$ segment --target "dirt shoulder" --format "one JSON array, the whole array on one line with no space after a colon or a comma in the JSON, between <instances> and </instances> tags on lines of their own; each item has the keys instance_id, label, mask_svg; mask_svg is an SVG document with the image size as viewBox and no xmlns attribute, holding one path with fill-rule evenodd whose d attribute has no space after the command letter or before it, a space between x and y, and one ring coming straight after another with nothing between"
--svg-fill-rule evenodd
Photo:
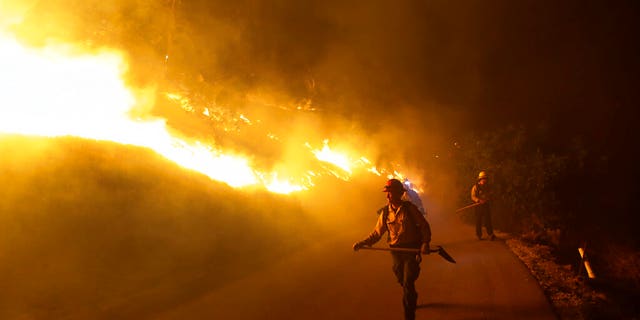
<instances>
[{"instance_id":1,"label":"dirt shoulder","mask_svg":"<svg viewBox=\"0 0 640 320\"><path fill-rule=\"evenodd\" d=\"M605 288L599 288L592 283L587 282L586 278L576 271L578 265L564 264L559 264L550 246L539 244L530 243L514 237L506 237L505 241L508 246L528 268L540 284L560 319L638 319L638 315L632 310L626 309L618 294Z\"/></svg>"}]
</instances>

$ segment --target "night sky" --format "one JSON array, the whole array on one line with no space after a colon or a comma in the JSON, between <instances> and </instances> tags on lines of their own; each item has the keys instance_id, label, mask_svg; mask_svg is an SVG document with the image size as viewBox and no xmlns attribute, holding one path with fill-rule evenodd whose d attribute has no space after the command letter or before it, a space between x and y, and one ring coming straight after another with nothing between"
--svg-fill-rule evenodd
<instances>
[{"instance_id":1,"label":"night sky","mask_svg":"<svg viewBox=\"0 0 640 320\"><path fill-rule=\"evenodd\" d=\"M319 1L206 1L202 0L126 1L32 0L24 22L17 28L46 37L70 38L80 42L123 46L132 52L134 70L170 54L169 67L177 71L173 75L196 77L206 83L242 93L269 90L289 99L311 99L318 110L345 115L376 126L399 109L412 109L423 121L424 131L446 131L453 135L471 130L489 130L509 125L543 126L548 128L553 141L578 134L608 145L631 132L638 95L635 89L639 72L637 34L640 5L635 1L514 1L502 0L480 1Z\"/></svg>"},{"instance_id":2,"label":"night sky","mask_svg":"<svg viewBox=\"0 0 640 320\"><path fill-rule=\"evenodd\" d=\"M316 82L315 94L321 107L331 108L334 96L347 96L365 102L349 105L354 113L373 107L383 115L389 112L388 104L408 104L427 112L452 113L455 120L479 129L520 123L533 124L544 123L568 131L592 132L598 126L605 133L611 123L617 127L637 101L635 82L638 72L636 36L638 7L635 2L561 1L386 1L344 3L340 1L240 1L233 4L205 2L200 3L179 2L180 11L201 17L192 22L201 24L205 35L211 30L210 44L218 42L221 30L232 31L222 38L231 45L219 45L212 51L218 53L215 63L203 57L202 64L236 70L235 76L255 77L252 84L262 81L285 87L295 94L310 94L301 82L312 79Z\"/></svg>"}]
</instances>

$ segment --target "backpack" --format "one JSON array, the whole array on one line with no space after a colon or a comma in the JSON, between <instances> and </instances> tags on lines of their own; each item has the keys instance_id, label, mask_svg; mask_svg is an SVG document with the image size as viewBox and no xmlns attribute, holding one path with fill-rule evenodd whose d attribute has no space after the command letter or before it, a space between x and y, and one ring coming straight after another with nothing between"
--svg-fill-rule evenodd
<instances>
[{"instance_id":1,"label":"backpack","mask_svg":"<svg viewBox=\"0 0 640 320\"><path fill-rule=\"evenodd\" d=\"M382 215L383 222L386 226L387 222L387 218L389 214L389 205L386 205L378 210L378 213ZM407 214L409 225L413 226L416 230L418 235L422 236L421 231L418 227L413 220L414 219L411 214ZM413 205L415 207L415 206L412 202L408 201L403 201L400 207L402 208L403 207L409 205L409 206ZM387 232L387 238L388 242L390 239L390 235L388 230ZM416 211L421 212L416 207Z\"/></svg>"}]
</instances>

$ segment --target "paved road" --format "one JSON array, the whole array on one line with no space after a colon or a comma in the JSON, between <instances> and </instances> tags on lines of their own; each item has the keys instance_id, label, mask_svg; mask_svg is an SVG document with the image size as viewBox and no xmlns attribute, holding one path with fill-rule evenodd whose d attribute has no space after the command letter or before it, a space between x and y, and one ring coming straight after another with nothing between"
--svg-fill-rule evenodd
<instances>
[{"instance_id":1,"label":"paved road","mask_svg":"<svg viewBox=\"0 0 640 320\"><path fill-rule=\"evenodd\" d=\"M394 280L389 253L380 251L351 251L352 242L365 236L374 225L375 215L368 227L333 235L264 269L256 265L257 272L204 294L199 297L153 316L154 319L402 319L401 288ZM557 319L537 283L526 268L502 241L477 241L471 227L463 224L454 216L436 215L429 218L434 232L433 244L442 244L458 263L450 264L433 254L423 259L421 275L417 282L419 297L417 319Z\"/></svg>"},{"instance_id":2,"label":"paved road","mask_svg":"<svg viewBox=\"0 0 640 320\"><path fill-rule=\"evenodd\" d=\"M0 319L390 319L401 319L401 289L391 272L391 259L388 252L362 250L355 253L350 246L370 233L377 217L370 203L385 200L374 181L336 183L332 180L285 202L261 196L245 206L246 197L227 189L214 187L207 178L187 175L149 157L146 152L107 145L76 144L75 140L61 140L55 146L35 139L2 140L3 153L0 180L7 181L0 204ZM471 227L461 224L455 215L429 210L434 244L442 244L458 260L458 264L449 264L436 255L425 257L417 284L419 295L417 319L554 319L553 314L540 289L526 269L501 241L476 241ZM251 208L262 205L279 206L259 211L253 218ZM113 154L142 161L114 162ZM283 246L279 250L271 250L276 243ZM24 159L30 159L28 167L23 167Z\"/></svg>"}]
</instances>

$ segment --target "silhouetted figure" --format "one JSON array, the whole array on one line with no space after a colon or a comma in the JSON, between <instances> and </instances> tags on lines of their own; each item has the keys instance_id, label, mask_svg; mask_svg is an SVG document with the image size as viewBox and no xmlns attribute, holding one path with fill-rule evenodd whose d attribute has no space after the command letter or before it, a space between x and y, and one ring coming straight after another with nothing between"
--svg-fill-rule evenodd
<instances>
[{"instance_id":1,"label":"silhouetted figure","mask_svg":"<svg viewBox=\"0 0 640 320\"><path fill-rule=\"evenodd\" d=\"M491 194L490 185L488 182L488 176L485 171L481 171L478 176L478 180L473 186L471 190L471 198L475 203L479 203L479 205L475 207L476 221L476 234L479 240L482 240L482 226L484 223L489 239L494 241L495 237L493 230L490 205Z\"/></svg>"}]
</instances>

